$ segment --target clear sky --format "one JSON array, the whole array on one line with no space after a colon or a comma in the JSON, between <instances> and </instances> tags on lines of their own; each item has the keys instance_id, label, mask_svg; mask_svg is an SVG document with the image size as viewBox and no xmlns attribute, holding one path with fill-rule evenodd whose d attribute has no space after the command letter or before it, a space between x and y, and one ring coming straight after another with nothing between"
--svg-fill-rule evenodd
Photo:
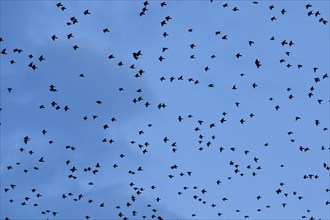
<instances>
[{"instance_id":1,"label":"clear sky","mask_svg":"<svg viewBox=\"0 0 330 220\"><path fill-rule=\"evenodd\" d=\"M321 1L181 1L168 0L165 4L152 0L144 5L144 1L63 1L58 6L56 1L1 1L0 43L1 85L1 219L85 219L87 215L92 219L144 218L185 219L299 219L304 218L329 219L329 77L329 1ZM141 54L136 60L133 55L140 50ZM256 60L262 65L257 69ZM164 102L165 108L157 108Z\"/></svg>"}]
</instances>

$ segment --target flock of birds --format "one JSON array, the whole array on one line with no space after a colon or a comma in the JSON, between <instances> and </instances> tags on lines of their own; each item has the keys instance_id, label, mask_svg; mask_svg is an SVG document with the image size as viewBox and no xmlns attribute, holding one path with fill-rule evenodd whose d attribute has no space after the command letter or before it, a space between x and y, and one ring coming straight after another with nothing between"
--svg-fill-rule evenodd
<instances>
[{"instance_id":1,"label":"flock of birds","mask_svg":"<svg viewBox=\"0 0 330 220\"><path fill-rule=\"evenodd\" d=\"M124 201L116 201L117 204L111 205L99 198L95 198L90 194L86 195L82 192L61 192L56 195L58 203L69 200L74 203L66 203L74 209L76 203L86 203L90 206L95 205L101 209L106 209L112 205L116 210L115 217L110 218L129 219L165 219L169 217L159 211L157 206L162 203L162 196L157 196L148 204L143 209L135 208L135 203L147 192L151 191L156 194L162 191L157 185L144 178L149 185L135 182L135 177L153 167L142 163L138 167L125 169L125 163L130 163L126 152L120 152L116 161L111 166L105 165L102 160L91 165L86 157L86 166L81 166L75 163L76 157L72 154L64 161L57 161L66 167L62 174L68 180L92 187L97 187L99 173L108 172L120 169L120 173L117 178L124 176L132 181L126 183L132 191L128 199ZM255 149L251 147L218 146L217 138L218 134L214 131L215 127L220 127L233 119L229 116L235 113L224 111L219 112L219 118L211 122L206 119L199 118L193 114L183 114L178 107L175 118L179 133L181 124L186 123L194 124L191 129L196 136L180 135L182 139L197 139L196 143L197 147L187 148L180 146L180 141L165 134L159 141L171 152L172 157L179 153L189 154L189 151L196 151L203 156L203 152L214 148L217 154L228 152L245 157L249 164L240 163L230 160L226 167L221 168L230 170L232 175L215 179L210 177L210 183L223 190L221 185L229 182L237 176L241 177L241 184L245 184L244 180L246 176L256 177L267 172L263 165L263 158L258 156ZM188 178L177 192L165 192L175 194L178 201L184 194L192 193L191 200L210 207L214 210L214 218L226 218L231 215L222 211L222 205L232 199L229 192L217 201L209 201L205 196L213 191L205 186L195 184L188 179L196 174L195 170L183 169L179 160L168 168L165 172L159 171L157 175L165 176L166 185L175 185L175 179ZM6 184L1 184L1 202L16 207L17 212L25 212L25 207L38 210L39 215L34 218L47 218L67 219L66 214L49 205L45 207L40 199L46 196L38 187L34 187L18 196L13 192L25 184L23 180ZM287 61L294 50L295 42L290 39L279 40L276 36L270 36L269 41L274 42L287 50L279 60L278 63L288 69L294 69L311 73L313 83L307 92L305 98L313 100L312 104L328 107L328 101L326 95L318 93L318 85L324 81L328 83L328 73L323 71L316 65L311 69L306 69L304 63L291 63ZM34 178L34 173L44 168L47 164L49 155L41 155L34 141L40 137L26 135L21 137L19 146L0 146L4 148L17 148L17 154L23 154L32 157L35 165L31 167L25 166L25 161L12 161L7 164L1 163L1 176L18 175L14 172L23 172L27 178ZM6 48L6 41L11 41L1 37L1 59L8 59L11 65L16 65L15 56L26 56L27 67L33 72L42 72L46 65L48 60L46 55L37 55L26 53L24 48ZM135 61L131 65L119 59L115 53L110 53L105 59L118 68L128 67L135 72L131 77L134 81L144 77L147 71L138 67L144 56L144 49L142 48L127 55ZM143 96L144 88L137 88L136 95L130 101L130 105L142 105L144 111L160 111L162 115L171 104L164 101L154 102ZM183 74L176 75L165 75L158 77L161 84L183 81L194 86L203 86L210 90L217 88L217 84L213 82L207 83L203 80ZM281 196L283 202L279 205L283 208L289 206L285 198L294 197L299 201L304 200L304 193L296 190L289 191L285 187L285 182L280 181L277 187L273 191L274 196ZM307 170L299 181L309 180L316 181L329 178L330 165L329 161L315 161L322 171L312 173ZM321 147L296 144L295 130L286 131L290 141L295 147L297 154L313 151L320 151L328 155L330 149L326 142ZM74 108L69 104L55 99L47 103L42 103L34 107L39 111L57 111L70 112ZM148 157L149 151L154 151L153 140L140 141L132 137L127 146L137 149L142 158ZM305 4L306 16L316 18L316 25L324 25L328 29L328 22L318 10L314 10L312 4ZM141 3L141 10L136 12L136 19L149 15L150 4L158 4L161 9L165 8L173 2L162 2L146 1ZM247 213L240 209L233 208L235 213L239 214L242 219L249 218L258 218L258 213L271 209L272 206L266 202L252 213ZM94 11L86 9L78 15L70 17L64 25L69 28L80 24L81 17L93 16ZM104 123L98 122L99 132L107 132L116 129L116 123L122 119L116 116L111 116L109 121ZM167 25L175 21L175 17L168 15L158 22L163 29L162 38L170 38L172 33L166 30ZM69 40L77 38L74 32L69 32L65 37L55 33L49 36L49 43L56 45L61 38ZM258 117L257 112L251 112L246 115L240 115L237 121L238 126L243 126ZM323 135L328 135L328 126L316 116L313 122L309 122L309 126L316 126ZM142 137L162 121L155 121L155 123L147 122L145 128L136 130L138 137ZM167 63L167 52L172 49L165 44L158 47L161 52L157 62L162 63ZM45 127L40 129L40 135L49 138L48 144L52 146L57 144L58 140L53 140L52 135L45 123ZM199 60L195 52L199 42L187 42L187 48L193 53L186 59L191 60ZM79 116L81 120L86 123L99 120L104 116L96 114L87 114ZM79 155L80 147L75 145L58 146L58 150L62 155L62 149ZM230 33L224 33L218 30L213 30L213 36L221 41L230 41ZM54 83L47 86L50 94L55 96L59 93L65 93L64 89ZM234 13L239 13L241 9L232 2L222 3L221 8L230 10ZM257 71L265 68L263 57L253 58L252 64ZM115 138L107 136L96 141L116 147L117 142ZM86 207L77 219L94 219L93 213ZM316 219L318 214L309 209L297 218ZM274 103L273 108L275 112L281 112L282 108L275 98L270 97L266 102ZM1 96L10 96L20 89L13 87L7 87L5 94L2 90ZM288 11L284 8L278 9L275 5L269 4L269 11L278 10L283 17ZM54 8L65 13L67 9L64 1L55 4ZM287 87L287 98L291 101L295 100L294 88ZM264 85L256 80L249 85L251 90L255 91ZM305 118L300 115L295 115L292 120L296 127ZM76 80L87 80L91 76L86 73L79 73ZM16 219L2 209L1 219ZM203 214L198 216L198 207L196 211L190 214L189 218L204 218ZM117 90L118 96L130 89L122 85ZM110 27L99 28L105 34L114 34ZM107 99L96 99L94 105L101 107ZM329 209L330 199L316 205ZM78 53L83 45L73 44L71 49ZM237 61L247 56L239 52L233 55ZM234 92L240 88L238 80L228 92ZM213 70L210 65L204 65L202 72L206 73ZM262 201L264 196L257 193L254 203ZM231 104L237 109L242 108L241 102L237 101ZM252 39L245 43L252 48L257 42ZM191 36L196 31L191 27L186 30ZM263 147L267 149L274 147L270 143L266 142ZM278 18L270 15L270 21L275 23ZM210 54L211 60L218 59L217 54ZM238 78L243 80L247 73L240 73ZM323 188L324 192L329 196L330 188ZM7 105L1 105L1 112L6 111ZM286 164L280 164L281 169L286 169ZM7 125L2 123L1 127L5 130ZM251 4L257 5L260 3L255 1ZM211 0L211 5L218 2ZM141 210L148 210L145 214ZM307 168L301 165L301 169Z\"/></svg>"}]
</instances>

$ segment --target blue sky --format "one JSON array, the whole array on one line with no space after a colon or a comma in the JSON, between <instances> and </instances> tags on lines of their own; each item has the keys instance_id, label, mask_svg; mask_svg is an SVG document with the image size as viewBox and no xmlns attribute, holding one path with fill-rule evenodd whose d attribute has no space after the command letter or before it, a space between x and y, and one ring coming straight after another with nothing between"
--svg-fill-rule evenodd
<instances>
[{"instance_id":1,"label":"blue sky","mask_svg":"<svg viewBox=\"0 0 330 220\"><path fill-rule=\"evenodd\" d=\"M129 219L151 218L152 214L168 219L244 219L247 215L251 219L296 219L305 218L329 219L329 175L329 171L324 165L329 166L329 115L329 79L323 76L329 73L329 24L320 23L319 18L329 21L329 1L258 1L257 5L249 1L170 1L162 8L159 1L150 1L145 16L138 16L144 6L142 1L61 1L66 8L63 12L54 1L1 1L1 51L6 48L6 55L1 55L1 219L84 219L87 215L94 219L117 219L120 212ZM73 173L78 179L67 178L73 165L78 170ZM141 50L142 54L138 60L133 59L132 53ZM74 15L78 20L78 24L66 25ZM99 170L96 174L82 171L88 167ZM167 15L172 18L163 27L160 23ZM50 105L54 100L62 108L58 111ZM307 174L318 175L318 179L303 179ZM38 69L33 70L27 66L33 61ZM256 68L255 59L261 60L262 67ZM102 142L103 138L115 140L112 144ZM167 108L157 109L158 103L165 103ZM134 77L141 69L145 71L141 77ZM23 143L24 136L31 138L27 145ZM50 85L54 85L58 92L49 91ZM284 40L295 44L281 46ZM171 145L175 142L177 151L173 153ZM73 201L80 194L85 195L81 200ZM299 151L300 146L311 150L304 152ZM12 51L16 48L24 50L19 54ZM46 58L41 63L37 58L42 55ZM62 194L74 194L62 200ZM25 207L20 204L29 196ZM312 86L314 96L308 98ZM59 38L54 41L50 38L54 34ZM66 149L66 146L75 146L75 150ZM82 14L88 8L91 15ZM110 33L103 33L103 28L108 28ZM132 99L144 99L134 104ZM321 121L319 126L315 126L315 120ZM139 196L137 192L140 188L144 189ZM71 32L74 38L66 39ZM306 4L311 4L312 8L306 9ZM115 59L107 59L111 53ZM62 110L68 104L69 111ZM170 140L166 143L162 140L166 137ZM55 218L50 212L58 212ZM38 162L42 156L45 163ZM288 12L281 14L283 7ZM306 14L313 10L312 17ZM162 53L163 46L169 49ZM183 118L182 122L177 121L179 116ZM136 197L135 201L130 200L132 195ZM110 129L102 128L106 123ZM322 14L315 17L317 10ZM274 15L277 21L270 21ZM191 50L191 43L197 46ZM163 37L164 31L170 35ZM237 52L243 56L236 58ZM43 104L46 109L38 109ZM45 128L47 135L41 134ZM126 202L133 204L127 208ZM236 164L239 171L235 174ZM79 49L72 49L77 44ZM135 69L129 68L134 63ZM170 168L177 164L177 169ZM42 214L47 209L50 213ZM112 122L114 116L118 121ZM20 152L22 146L26 151ZM165 58L161 63L160 56Z\"/></svg>"}]
</instances>

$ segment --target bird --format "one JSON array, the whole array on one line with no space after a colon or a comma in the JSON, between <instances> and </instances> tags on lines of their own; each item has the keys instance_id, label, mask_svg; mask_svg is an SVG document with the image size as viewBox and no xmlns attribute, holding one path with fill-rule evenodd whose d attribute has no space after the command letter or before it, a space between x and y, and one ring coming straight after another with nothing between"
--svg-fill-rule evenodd
<instances>
[{"instance_id":1,"label":"bird","mask_svg":"<svg viewBox=\"0 0 330 220\"><path fill-rule=\"evenodd\" d=\"M88 9L84 11L83 14L86 15L90 15L90 11Z\"/></svg>"},{"instance_id":2,"label":"bird","mask_svg":"<svg viewBox=\"0 0 330 220\"><path fill-rule=\"evenodd\" d=\"M259 68L262 66L260 61L257 59L256 58L255 63L256 67Z\"/></svg>"},{"instance_id":3,"label":"bird","mask_svg":"<svg viewBox=\"0 0 330 220\"><path fill-rule=\"evenodd\" d=\"M53 41L57 40L59 38L55 35L52 35L51 38Z\"/></svg>"},{"instance_id":4,"label":"bird","mask_svg":"<svg viewBox=\"0 0 330 220\"><path fill-rule=\"evenodd\" d=\"M44 61L46 59L42 56L44 55L42 55L38 58L40 62Z\"/></svg>"},{"instance_id":5,"label":"bird","mask_svg":"<svg viewBox=\"0 0 330 220\"><path fill-rule=\"evenodd\" d=\"M67 38L70 39L74 37L72 33L71 33L67 35Z\"/></svg>"},{"instance_id":6,"label":"bird","mask_svg":"<svg viewBox=\"0 0 330 220\"><path fill-rule=\"evenodd\" d=\"M140 58L138 57L142 55L141 50L137 51L139 52L133 52L133 57L136 61L137 60Z\"/></svg>"},{"instance_id":7,"label":"bird","mask_svg":"<svg viewBox=\"0 0 330 220\"><path fill-rule=\"evenodd\" d=\"M6 55L7 55L6 48L4 48L3 50L2 48L1 54Z\"/></svg>"},{"instance_id":8,"label":"bird","mask_svg":"<svg viewBox=\"0 0 330 220\"><path fill-rule=\"evenodd\" d=\"M306 9L308 9L313 6L311 4L307 4L305 5Z\"/></svg>"}]
</instances>

